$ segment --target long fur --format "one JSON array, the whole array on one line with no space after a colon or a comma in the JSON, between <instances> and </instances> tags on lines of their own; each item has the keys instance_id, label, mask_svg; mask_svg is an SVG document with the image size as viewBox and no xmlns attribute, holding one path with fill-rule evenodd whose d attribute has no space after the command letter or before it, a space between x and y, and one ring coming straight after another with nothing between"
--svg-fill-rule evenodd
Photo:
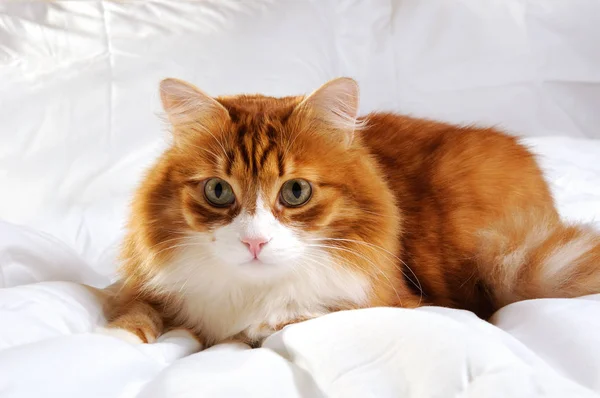
<instances>
[{"instance_id":1,"label":"long fur","mask_svg":"<svg viewBox=\"0 0 600 398\"><path fill-rule=\"evenodd\" d=\"M477 253L477 262L482 279L489 287L495 308L529 298L568 297L575 297L599 292L600 280L600 238L597 231L587 225L569 225L555 219L534 212L508 215L493 226L480 232L480 247Z\"/></svg>"},{"instance_id":2,"label":"long fur","mask_svg":"<svg viewBox=\"0 0 600 398\"><path fill-rule=\"evenodd\" d=\"M212 98L189 84L169 78L161 86L162 103L171 121L175 142L149 171L134 197L127 237L123 245L120 287L114 297L109 317L112 327L128 330L147 343L171 327L191 328L207 345L233 338L255 344L284 325L339 310L377 306L440 305L471 310L485 319L502 306L518 300L539 297L569 297L600 292L600 240L598 232L584 226L566 225L560 221L547 185L532 154L514 138L494 129L458 126L386 113L373 113L358 119L358 87L348 78L332 81L309 96L276 98L252 95ZM312 198L297 209L283 206L278 196L283 183L294 178L306 179L312 186ZM215 177L228 181L237 198L230 207L212 207L202 193L203 182ZM260 264L247 263L248 252L239 237L245 233L269 235Z\"/></svg>"}]
</instances>

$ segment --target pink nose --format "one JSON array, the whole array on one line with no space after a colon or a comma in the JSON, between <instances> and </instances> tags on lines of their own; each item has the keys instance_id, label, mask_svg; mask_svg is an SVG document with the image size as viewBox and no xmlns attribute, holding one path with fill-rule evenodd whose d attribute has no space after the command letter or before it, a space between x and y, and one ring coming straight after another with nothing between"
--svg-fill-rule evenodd
<instances>
[{"instance_id":1,"label":"pink nose","mask_svg":"<svg viewBox=\"0 0 600 398\"><path fill-rule=\"evenodd\" d=\"M246 245L253 256L256 260L264 245L268 243L270 239L263 237L247 237L245 238L241 238L241 241Z\"/></svg>"}]
</instances>

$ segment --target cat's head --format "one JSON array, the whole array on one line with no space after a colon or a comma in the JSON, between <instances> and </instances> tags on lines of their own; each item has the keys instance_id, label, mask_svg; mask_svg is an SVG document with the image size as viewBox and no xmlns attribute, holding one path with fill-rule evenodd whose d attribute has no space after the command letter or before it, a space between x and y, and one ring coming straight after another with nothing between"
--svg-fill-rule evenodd
<instances>
[{"instance_id":1,"label":"cat's head","mask_svg":"<svg viewBox=\"0 0 600 398\"><path fill-rule=\"evenodd\" d=\"M145 256L158 263L184 263L188 273L205 274L208 279L219 273L224 278L243 278L263 281L304 271L314 273L330 269L370 267L384 251L394 251L398 224L395 203L375 162L360 140L361 124L369 122L357 120L358 104L358 86L351 78L340 78L331 81L308 96L276 98L257 95L244 95L213 98L188 83L173 79L164 80L160 87L161 98L173 135L173 143L150 172L136 195L130 227L130 237L125 249L125 256Z\"/></svg>"}]
</instances>

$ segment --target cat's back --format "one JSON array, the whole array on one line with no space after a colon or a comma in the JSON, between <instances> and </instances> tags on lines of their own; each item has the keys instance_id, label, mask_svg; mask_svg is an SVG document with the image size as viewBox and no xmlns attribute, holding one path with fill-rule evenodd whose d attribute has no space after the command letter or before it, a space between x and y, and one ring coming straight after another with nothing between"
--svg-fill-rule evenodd
<instances>
[{"instance_id":1,"label":"cat's back","mask_svg":"<svg viewBox=\"0 0 600 398\"><path fill-rule=\"evenodd\" d=\"M403 172L420 171L435 164L455 170L478 166L485 160L508 163L503 166L516 166L520 163L532 164L533 157L529 151L517 142L516 138L492 128L483 128L471 126L459 126L441 122L388 113L372 113L366 117L366 128L359 133L363 143L367 145L387 171L397 170L398 166L402 166Z\"/></svg>"},{"instance_id":2,"label":"cat's back","mask_svg":"<svg viewBox=\"0 0 600 398\"><path fill-rule=\"evenodd\" d=\"M534 157L516 138L492 128L464 127L392 114L377 113L367 116L366 128L358 133L360 142L367 147L377 161L395 197L402 216L401 238L402 256L405 262L418 276L430 300L435 304L473 309L484 302L480 298L456 290L456 285L473 292L474 287L464 283L474 268L464 263L472 257L478 242L476 233L508 213L532 209L541 209L549 214L557 217L549 190ZM482 308L476 312L485 313L488 309Z\"/></svg>"},{"instance_id":3,"label":"cat's back","mask_svg":"<svg viewBox=\"0 0 600 398\"><path fill-rule=\"evenodd\" d=\"M503 206L517 204L526 193L529 201L538 199L543 202L550 200L549 191L534 157L530 151L519 143L517 138L496 129L470 126L460 126L388 113L374 113L367 116L366 128L360 133L362 144L367 146L386 175L390 187L403 199L408 200L411 194L418 196L412 199L425 199L425 193L448 194L447 198L462 197L469 202L495 202L498 198L497 193L502 192Z\"/></svg>"}]
</instances>

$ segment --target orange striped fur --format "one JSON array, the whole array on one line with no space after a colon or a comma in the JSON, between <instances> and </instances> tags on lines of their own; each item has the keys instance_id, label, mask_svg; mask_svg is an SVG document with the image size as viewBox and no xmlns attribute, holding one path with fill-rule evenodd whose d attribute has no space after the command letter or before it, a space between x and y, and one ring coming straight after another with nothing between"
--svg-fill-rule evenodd
<instances>
[{"instance_id":1,"label":"orange striped fur","mask_svg":"<svg viewBox=\"0 0 600 398\"><path fill-rule=\"evenodd\" d=\"M254 95L212 98L188 83L169 78L161 83L161 97L173 131L173 144L151 168L135 195L126 239L123 245L120 287L110 305L109 326L130 331L148 343L169 328L186 326L209 345L232 338L255 344L283 326L334 311L364 307L438 305L468 309L487 319L500 306L519 300L538 297L570 297L600 292L600 239L597 231L580 226L567 226L560 221L547 185L533 156L512 137L490 128L462 127L386 113L374 113L358 119L358 87L352 79L342 78L329 82L309 96L278 98ZM290 206L283 195L286 181L304 180L311 188L309 200L298 206ZM234 199L222 207L210 203L207 185L215 177L224 182L218 189L230 186ZM260 251L249 251L252 238Z\"/></svg>"}]
</instances>

